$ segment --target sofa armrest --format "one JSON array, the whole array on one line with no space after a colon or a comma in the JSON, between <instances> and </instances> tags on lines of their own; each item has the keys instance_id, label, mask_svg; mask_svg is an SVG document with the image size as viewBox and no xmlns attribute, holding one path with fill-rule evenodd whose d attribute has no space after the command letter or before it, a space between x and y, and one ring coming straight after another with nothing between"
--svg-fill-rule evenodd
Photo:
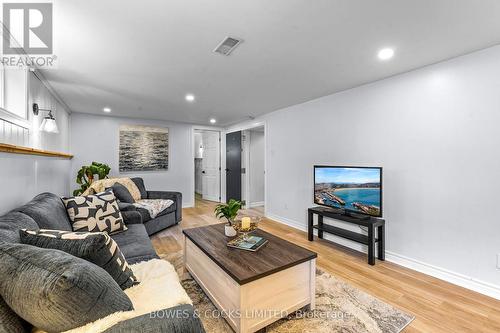
<instances>
[{"instance_id":1,"label":"sofa armrest","mask_svg":"<svg viewBox=\"0 0 500 333\"><path fill-rule=\"evenodd\" d=\"M150 313L121 322L103 332L106 333L146 332L171 333L206 333L199 317L199 316L191 305L181 305L175 307Z\"/></svg>"},{"instance_id":2,"label":"sofa armrest","mask_svg":"<svg viewBox=\"0 0 500 333\"><path fill-rule=\"evenodd\" d=\"M142 224L142 217L140 213L136 211L122 211L121 214L126 225L137 224Z\"/></svg>"},{"instance_id":3,"label":"sofa armrest","mask_svg":"<svg viewBox=\"0 0 500 333\"><path fill-rule=\"evenodd\" d=\"M148 197L148 199L169 199L174 201L176 205L175 218L176 216L176 222L180 222L182 219L182 193L178 192L166 191L147 191Z\"/></svg>"}]
</instances>

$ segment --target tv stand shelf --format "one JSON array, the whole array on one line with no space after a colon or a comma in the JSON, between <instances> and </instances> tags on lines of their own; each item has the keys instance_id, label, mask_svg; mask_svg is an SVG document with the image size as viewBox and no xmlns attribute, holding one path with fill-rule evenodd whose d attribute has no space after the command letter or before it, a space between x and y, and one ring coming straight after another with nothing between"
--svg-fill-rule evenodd
<instances>
[{"instance_id":1,"label":"tv stand shelf","mask_svg":"<svg viewBox=\"0 0 500 333\"><path fill-rule=\"evenodd\" d=\"M368 262L371 266L375 264L375 245L377 242L378 248L378 260L385 260L385 220L378 218L371 217L365 218L358 218L354 216L345 215L336 210L323 207L314 207L308 209L308 238L310 242L314 240L313 230L317 229L318 238L322 239L324 232L357 242L368 246ZM325 217L335 219L365 227L368 229L368 236L363 234L326 224L324 224L323 219ZM318 215L318 225L313 224L314 219L313 218L314 214Z\"/></svg>"},{"instance_id":2,"label":"tv stand shelf","mask_svg":"<svg viewBox=\"0 0 500 333\"><path fill-rule=\"evenodd\" d=\"M324 232L357 242L365 245L369 245L369 239L366 235L358 233L337 227L329 225L324 224L323 226L314 225L313 228L316 229L320 232ZM375 239L375 243L379 240Z\"/></svg>"}]
</instances>

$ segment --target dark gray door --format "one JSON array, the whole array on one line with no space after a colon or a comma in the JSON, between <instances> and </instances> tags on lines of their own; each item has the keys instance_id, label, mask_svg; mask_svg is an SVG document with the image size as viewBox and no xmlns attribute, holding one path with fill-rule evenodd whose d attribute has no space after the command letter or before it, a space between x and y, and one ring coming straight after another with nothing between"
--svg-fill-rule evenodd
<instances>
[{"instance_id":1,"label":"dark gray door","mask_svg":"<svg viewBox=\"0 0 500 333\"><path fill-rule=\"evenodd\" d=\"M241 131L226 134L226 200L229 201L230 199L241 200Z\"/></svg>"}]
</instances>

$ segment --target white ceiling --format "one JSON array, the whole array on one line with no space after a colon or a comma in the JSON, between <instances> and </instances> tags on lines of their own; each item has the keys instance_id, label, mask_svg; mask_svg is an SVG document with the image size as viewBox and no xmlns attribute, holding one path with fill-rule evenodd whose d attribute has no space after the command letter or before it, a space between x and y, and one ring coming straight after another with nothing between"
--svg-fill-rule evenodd
<instances>
[{"instance_id":1,"label":"white ceiling","mask_svg":"<svg viewBox=\"0 0 500 333\"><path fill-rule=\"evenodd\" d=\"M215 117L220 125L229 124L275 110L500 43L500 1L494 0L205 0L125 0L55 0L54 5L55 53L58 57L58 68L44 71L46 78L74 112L102 114L103 106L111 106L113 115L207 124L210 118ZM227 35L243 38L243 42L228 58L211 52L215 46ZM397 54L390 62L380 62L376 56L378 49L393 46ZM184 102L185 93L192 93L197 97L194 103Z\"/></svg>"}]
</instances>

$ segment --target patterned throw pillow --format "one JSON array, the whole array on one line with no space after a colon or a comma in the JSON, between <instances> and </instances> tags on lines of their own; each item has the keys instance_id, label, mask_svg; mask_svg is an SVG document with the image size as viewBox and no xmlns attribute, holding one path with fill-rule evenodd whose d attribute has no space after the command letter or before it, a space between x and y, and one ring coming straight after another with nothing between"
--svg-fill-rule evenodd
<instances>
[{"instance_id":1,"label":"patterned throw pillow","mask_svg":"<svg viewBox=\"0 0 500 333\"><path fill-rule=\"evenodd\" d=\"M127 230L121 214L115 197L112 190L86 196L79 196L62 199L65 205L72 224L73 231L92 232L105 232L111 234Z\"/></svg>"},{"instance_id":2,"label":"patterned throw pillow","mask_svg":"<svg viewBox=\"0 0 500 333\"><path fill-rule=\"evenodd\" d=\"M111 275L111 276L123 290L138 284L137 279L130 268L127 262L115 241L111 237L105 233L100 232L96 233L74 232L42 229L36 231L21 229L20 234L22 243L48 249L57 249L86 260L102 268Z\"/></svg>"}]
</instances>

